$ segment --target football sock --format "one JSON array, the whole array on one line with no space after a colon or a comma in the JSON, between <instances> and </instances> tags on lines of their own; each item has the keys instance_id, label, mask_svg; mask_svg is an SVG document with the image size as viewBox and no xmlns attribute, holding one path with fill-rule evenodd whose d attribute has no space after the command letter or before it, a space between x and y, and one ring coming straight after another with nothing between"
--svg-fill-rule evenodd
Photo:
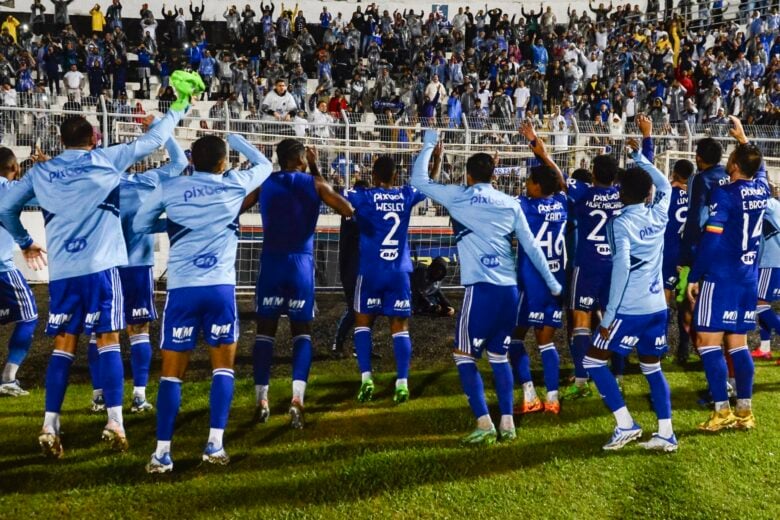
<instances>
[{"instance_id":1,"label":"football sock","mask_svg":"<svg viewBox=\"0 0 780 520\"><path fill-rule=\"evenodd\" d=\"M678 336L679 340L677 350L677 358L680 359L686 360L690 353L690 334L685 330L684 319L684 309L678 309L677 314L677 322Z\"/></svg>"},{"instance_id":2,"label":"football sock","mask_svg":"<svg viewBox=\"0 0 780 520\"><path fill-rule=\"evenodd\" d=\"M735 386L737 399L752 399L753 382L755 370L753 360L747 345L730 350L731 358L733 363L736 382Z\"/></svg>"},{"instance_id":3,"label":"football sock","mask_svg":"<svg viewBox=\"0 0 780 520\"><path fill-rule=\"evenodd\" d=\"M258 403L261 401L268 401L268 397L269 385L255 385L256 401Z\"/></svg>"},{"instance_id":4,"label":"football sock","mask_svg":"<svg viewBox=\"0 0 780 520\"><path fill-rule=\"evenodd\" d=\"M774 311L770 305L761 305L757 307L757 319L762 326L780 335L780 317Z\"/></svg>"},{"instance_id":5,"label":"football sock","mask_svg":"<svg viewBox=\"0 0 780 520\"><path fill-rule=\"evenodd\" d=\"M591 331L587 328L575 328L573 331L573 349L572 347L574 370L575 378L583 382L587 380L588 374L583 365L583 360L591 342Z\"/></svg>"},{"instance_id":6,"label":"football sock","mask_svg":"<svg viewBox=\"0 0 780 520\"><path fill-rule=\"evenodd\" d=\"M213 369L210 396L210 428L222 431L226 428L227 423L234 392L234 370L225 368ZM221 432L220 434L219 443L214 445L221 448ZM209 442L212 442L210 435Z\"/></svg>"},{"instance_id":7,"label":"football sock","mask_svg":"<svg viewBox=\"0 0 780 520\"><path fill-rule=\"evenodd\" d=\"M479 419L486 416L491 425L484 393L483 381L479 373L474 359L468 356L454 353L453 357L456 364L463 391L467 397L469 404L474 415Z\"/></svg>"},{"instance_id":8,"label":"football sock","mask_svg":"<svg viewBox=\"0 0 780 520\"><path fill-rule=\"evenodd\" d=\"M752 399L748 398L744 398L746 399L737 399L736 403L736 407L737 411L750 411L752 408Z\"/></svg>"},{"instance_id":9,"label":"football sock","mask_svg":"<svg viewBox=\"0 0 780 520\"><path fill-rule=\"evenodd\" d=\"M107 408L122 406L123 394L123 367L120 348L118 344L103 347L98 349L100 368L101 385L105 402Z\"/></svg>"},{"instance_id":10,"label":"football sock","mask_svg":"<svg viewBox=\"0 0 780 520\"><path fill-rule=\"evenodd\" d=\"M674 435L671 418L669 419L658 419L658 434L662 437L669 439L673 435Z\"/></svg>"},{"instance_id":11,"label":"football sock","mask_svg":"<svg viewBox=\"0 0 780 520\"><path fill-rule=\"evenodd\" d=\"M405 387L409 386L408 385L408 379L406 378L397 378L396 381L396 388Z\"/></svg>"},{"instance_id":12,"label":"football sock","mask_svg":"<svg viewBox=\"0 0 780 520\"><path fill-rule=\"evenodd\" d=\"M630 413L625 405L620 408L614 411L613 415L616 420L618 427L622 429L629 429L633 427L635 423Z\"/></svg>"},{"instance_id":13,"label":"football sock","mask_svg":"<svg viewBox=\"0 0 780 520\"><path fill-rule=\"evenodd\" d=\"M734 369L733 362L730 355L729 351L724 351L724 357L726 362L727 368L727 374L729 382L734 387Z\"/></svg>"},{"instance_id":14,"label":"football sock","mask_svg":"<svg viewBox=\"0 0 780 520\"><path fill-rule=\"evenodd\" d=\"M727 369L722 347L718 346L704 346L699 348L699 352L701 357L706 378L707 378L709 389L716 406L716 411L722 409L724 401L728 407L728 393L726 384L727 378Z\"/></svg>"},{"instance_id":15,"label":"football sock","mask_svg":"<svg viewBox=\"0 0 780 520\"><path fill-rule=\"evenodd\" d=\"M150 342L148 333L143 333L130 336L131 352L131 365L134 387L146 387L148 383L152 354L152 348Z\"/></svg>"},{"instance_id":16,"label":"football sock","mask_svg":"<svg viewBox=\"0 0 780 520\"><path fill-rule=\"evenodd\" d=\"M32 344L33 333L38 320L28 320L30 321L17 322L13 332L9 340L9 350L7 362L2 375L2 383L9 382L16 380L16 372L26 357Z\"/></svg>"},{"instance_id":17,"label":"football sock","mask_svg":"<svg viewBox=\"0 0 780 520\"><path fill-rule=\"evenodd\" d=\"M261 385L267 387L269 384L272 361L273 351L275 339L272 337L258 334L255 338L255 342L252 353L253 361L253 374L256 387Z\"/></svg>"},{"instance_id":18,"label":"football sock","mask_svg":"<svg viewBox=\"0 0 780 520\"><path fill-rule=\"evenodd\" d=\"M509 353L510 361L515 379L522 384L524 384L531 381L530 360L522 340L515 339L510 342Z\"/></svg>"},{"instance_id":19,"label":"football sock","mask_svg":"<svg viewBox=\"0 0 780 520\"><path fill-rule=\"evenodd\" d=\"M491 430L494 426L492 420L488 414L486 414L477 418L477 428L484 430Z\"/></svg>"},{"instance_id":20,"label":"football sock","mask_svg":"<svg viewBox=\"0 0 780 520\"><path fill-rule=\"evenodd\" d=\"M500 429L504 431L514 429L515 427L513 416L511 415L502 415L500 419Z\"/></svg>"},{"instance_id":21,"label":"football sock","mask_svg":"<svg viewBox=\"0 0 780 520\"><path fill-rule=\"evenodd\" d=\"M133 391L133 399L137 398L141 401L146 401L146 387L144 386L134 386Z\"/></svg>"},{"instance_id":22,"label":"football sock","mask_svg":"<svg viewBox=\"0 0 780 520\"><path fill-rule=\"evenodd\" d=\"M494 380L494 384L497 396L500 411L502 416L507 415L511 416L513 413L513 379L507 353L497 354L488 351L487 356L493 372Z\"/></svg>"},{"instance_id":23,"label":"football sock","mask_svg":"<svg viewBox=\"0 0 780 520\"><path fill-rule=\"evenodd\" d=\"M759 325L760 341L761 339L759 349L762 353L769 353L771 350L771 338L772 332L763 320L762 321L759 314L757 321Z\"/></svg>"},{"instance_id":24,"label":"football sock","mask_svg":"<svg viewBox=\"0 0 780 520\"><path fill-rule=\"evenodd\" d=\"M292 380L292 401L298 401L302 406L304 402L305 392L307 384L305 381L297 380Z\"/></svg>"},{"instance_id":25,"label":"football sock","mask_svg":"<svg viewBox=\"0 0 780 520\"><path fill-rule=\"evenodd\" d=\"M102 392L100 374L100 365L97 346L97 341L95 335L91 335L88 346L88 362L90 375L93 388L93 398L97 395L102 395ZM94 392L98 390L101 390L98 394Z\"/></svg>"},{"instance_id":26,"label":"football sock","mask_svg":"<svg viewBox=\"0 0 780 520\"><path fill-rule=\"evenodd\" d=\"M43 430L49 433L54 433L55 435L59 435L60 429L60 414L55 412L50 412L46 411L44 419Z\"/></svg>"},{"instance_id":27,"label":"football sock","mask_svg":"<svg viewBox=\"0 0 780 520\"><path fill-rule=\"evenodd\" d=\"M367 371L365 372L361 372L361 382L364 383L372 379L372 373L371 371Z\"/></svg>"},{"instance_id":28,"label":"football sock","mask_svg":"<svg viewBox=\"0 0 780 520\"><path fill-rule=\"evenodd\" d=\"M553 343L549 343L544 345L540 345L539 348L541 354L545 385L548 392L557 392L559 388L560 372L560 362L557 350Z\"/></svg>"},{"instance_id":29,"label":"football sock","mask_svg":"<svg viewBox=\"0 0 780 520\"><path fill-rule=\"evenodd\" d=\"M19 364L8 361L5 366L2 373L2 379L0 383L9 383L15 380L16 376L19 366ZM9 357L10 359L10 352Z\"/></svg>"},{"instance_id":30,"label":"football sock","mask_svg":"<svg viewBox=\"0 0 780 520\"><path fill-rule=\"evenodd\" d=\"M210 428L209 433L207 444L208 442L218 449L223 447L223 441L224 429L216 428Z\"/></svg>"},{"instance_id":31,"label":"football sock","mask_svg":"<svg viewBox=\"0 0 780 520\"><path fill-rule=\"evenodd\" d=\"M366 327L356 327L354 333L353 339L359 370L363 373L367 372L370 374L372 368L371 363L372 337L372 332L370 328Z\"/></svg>"},{"instance_id":32,"label":"football sock","mask_svg":"<svg viewBox=\"0 0 780 520\"><path fill-rule=\"evenodd\" d=\"M307 382L312 361L312 344L310 335L299 335L292 338L293 347L292 358L292 377L294 381L298 381Z\"/></svg>"},{"instance_id":33,"label":"football sock","mask_svg":"<svg viewBox=\"0 0 780 520\"><path fill-rule=\"evenodd\" d=\"M412 352L412 346L408 330L394 334L393 335L393 345L397 369L397 379L408 379L410 367L410 363Z\"/></svg>"},{"instance_id":34,"label":"football sock","mask_svg":"<svg viewBox=\"0 0 780 520\"><path fill-rule=\"evenodd\" d=\"M166 453L170 453L171 445L171 441L161 441L157 440L157 446L155 452L155 456L160 460Z\"/></svg>"},{"instance_id":35,"label":"football sock","mask_svg":"<svg viewBox=\"0 0 780 520\"><path fill-rule=\"evenodd\" d=\"M640 369L647 380L650 388L651 399L654 410L659 421L664 420L671 419L671 410L670 391L668 383L662 371L660 361L656 363L640 363ZM661 435L668 438L671 435Z\"/></svg>"},{"instance_id":36,"label":"football sock","mask_svg":"<svg viewBox=\"0 0 780 520\"><path fill-rule=\"evenodd\" d=\"M54 350L50 358L45 379L45 411L60 414L68 382L70 369L74 359L74 355L60 350Z\"/></svg>"},{"instance_id":37,"label":"football sock","mask_svg":"<svg viewBox=\"0 0 780 520\"><path fill-rule=\"evenodd\" d=\"M611 370L614 376L622 380L622 377L625 371L625 357L621 354L613 352L611 358Z\"/></svg>"},{"instance_id":38,"label":"football sock","mask_svg":"<svg viewBox=\"0 0 780 520\"><path fill-rule=\"evenodd\" d=\"M538 398L538 396L534 386L533 382L530 381L522 384L523 393L523 397L525 401L530 402Z\"/></svg>"},{"instance_id":39,"label":"football sock","mask_svg":"<svg viewBox=\"0 0 780 520\"><path fill-rule=\"evenodd\" d=\"M625 403L614 376L607 366L607 361L586 356L583 361L584 366L591 379L593 380L606 405L613 414L618 410L625 407ZM621 426L619 421L618 425L622 428L629 428L633 423L626 426Z\"/></svg>"},{"instance_id":40,"label":"football sock","mask_svg":"<svg viewBox=\"0 0 780 520\"><path fill-rule=\"evenodd\" d=\"M171 441L173 435L175 420L181 404L182 392L182 381L174 377L161 377L157 397L157 437L158 441ZM158 456L162 455L158 451Z\"/></svg>"},{"instance_id":41,"label":"football sock","mask_svg":"<svg viewBox=\"0 0 780 520\"><path fill-rule=\"evenodd\" d=\"M123 422L122 405L110 407L108 406L106 407L108 422L112 422L116 424L124 431Z\"/></svg>"}]
</instances>

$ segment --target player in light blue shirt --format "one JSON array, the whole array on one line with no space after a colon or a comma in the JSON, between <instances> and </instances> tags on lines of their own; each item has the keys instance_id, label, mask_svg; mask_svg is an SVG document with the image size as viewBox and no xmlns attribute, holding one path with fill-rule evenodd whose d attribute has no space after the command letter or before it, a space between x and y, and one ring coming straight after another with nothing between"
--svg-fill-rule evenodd
<instances>
[{"instance_id":1,"label":"player in light blue shirt","mask_svg":"<svg viewBox=\"0 0 780 520\"><path fill-rule=\"evenodd\" d=\"M638 140L631 139L626 143L633 151L632 157L637 166L627 170L621 183L620 194L624 207L620 215L609 222L607 231L613 258L609 300L598 331L584 360L584 365L617 422L612 438L603 448L607 450L616 450L641 437L642 429L634 421L628 410L618 385L607 366L607 362L613 352L627 357L636 347L639 357L641 371L648 380L653 406L658 418L659 428L649 441L642 444L645 449L669 452L677 449L677 441L672 429L669 387L661 369L660 359L668 349L666 337L667 309L662 276L664 237L669 218L668 213L672 188L667 178L641 154ZM653 185L656 193L652 197Z\"/></svg>"},{"instance_id":2,"label":"player in light blue shirt","mask_svg":"<svg viewBox=\"0 0 780 520\"><path fill-rule=\"evenodd\" d=\"M767 211L764 216L760 254L758 286L758 301L756 318L759 324L761 341L760 345L750 353L754 359L771 359L771 339L772 331L780 335L780 317L772 308L772 303L780 300L780 201L774 197L770 197L767 202Z\"/></svg>"},{"instance_id":3,"label":"player in light blue shirt","mask_svg":"<svg viewBox=\"0 0 780 520\"><path fill-rule=\"evenodd\" d=\"M37 309L34 297L21 271L17 269L13 259L15 244L13 238L4 229L0 229L0 324L14 324L14 329L10 336L8 346L8 356L0 381L0 396L25 396L30 394L22 388L16 377L17 370L25 359L32 343L33 335L37 320ZM18 162L11 148L0 147L0 200L15 183L20 171Z\"/></svg>"},{"instance_id":4,"label":"player in light blue shirt","mask_svg":"<svg viewBox=\"0 0 780 520\"><path fill-rule=\"evenodd\" d=\"M234 388L234 362L238 336L238 315L235 296L235 265L238 240L239 214L246 196L258 188L271 174L272 164L257 149L240 136L232 134L227 137L231 149L244 155L255 166L246 170L224 170L229 162L225 141L215 136L200 137L192 146L194 173L190 176L167 177L163 179L138 210L133 223L134 233L155 233L159 228L161 215L165 213L170 246L168 265L168 292L163 316L162 335L162 369L157 401L157 447L146 467L149 473L165 473L173 469L170 450L176 416L181 402L181 385L191 352L195 347L201 332L209 346L213 372L210 400L211 426L203 460L215 464L225 465L230 461L223 445L223 434L226 426Z\"/></svg>"},{"instance_id":5,"label":"player in light blue shirt","mask_svg":"<svg viewBox=\"0 0 780 520\"><path fill-rule=\"evenodd\" d=\"M423 147L414 164L411 181L413 187L447 208L453 221L461 266L461 282L466 288L462 309L459 317L454 349L454 357L463 387L477 421L477 428L462 441L467 444L493 444L498 436L487 409L481 376L477 370L476 361L485 349L493 371L501 416L499 430L503 441L516 438L513 416L513 380L508 358L509 343L515 322L518 298L516 261L512 248L512 234L516 237L519 245L539 272L553 295L561 294L561 286L551 272L541 249L535 245L533 236L518 201L491 186L495 165L492 157L484 153L472 155L466 163L467 186L437 184L429 178L429 162L439 137L434 130L426 130Z\"/></svg>"}]
</instances>

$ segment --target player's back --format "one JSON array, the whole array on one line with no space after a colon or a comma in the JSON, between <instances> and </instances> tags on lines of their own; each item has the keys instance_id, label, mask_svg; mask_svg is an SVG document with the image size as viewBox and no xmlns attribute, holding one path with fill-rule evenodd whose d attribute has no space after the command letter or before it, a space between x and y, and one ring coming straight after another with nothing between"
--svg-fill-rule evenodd
<instances>
[{"instance_id":1,"label":"player's back","mask_svg":"<svg viewBox=\"0 0 780 520\"><path fill-rule=\"evenodd\" d=\"M355 209L357 221L360 231L360 274L369 275L376 271L413 272L408 243L408 230L412 210L415 205L425 199L425 196L410 186L396 188L384 188L380 187L362 188L348 192L347 197Z\"/></svg>"},{"instance_id":2,"label":"player's back","mask_svg":"<svg viewBox=\"0 0 780 520\"><path fill-rule=\"evenodd\" d=\"M519 197L520 204L536 243L541 249L544 254L551 272L554 274L559 283L563 283L565 279L566 256L565 239L567 220L567 196L563 193L558 193L549 197L541 198ZM543 287L544 281L522 248L518 248L518 268L519 278L521 282L531 278L538 281Z\"/></svg>"},{"instance_id":3,"label":"player's back","mask_svg":"<svg viewBox=\"0 0 780 520\"><path fill-rule=\"evenodd\" d=\"M262 254L312 254L314 235L319 214L321 200L316 189L314 177L308 173L279 171L273 173L263 185L260 195L260 207L264 233Z\"/></svg>"},{"instance_id":4,"label":"player's back","mask_svg":"<svg viewBox=\"0 0 780 520\"><path fill-rule=\"evenodd\" d=\"M622 207L618 188L614 186L606 187L591 185L574 180L569 183L568 195L574 202L574 212L577 222L577 241L575 259L575 266L586 267L601 265L610 265L612 260L611 253L607 239L606 226L609 220L620 211Z\"/></svg>"},{"instance_id":5,"label":"player's back","mask_svg":"<svg viewBox=\"0 0 780 520\"><path fill-rule=\"evenodd\" d=\"M120 218L128 256L128 265L135 266L149 266L154 264L154 235L145 233L135 233L133 229L133 220L146 197L154 191L160 181L160 176L153 170L142 174L132 173L123 173L120 182Z\"/></svg>"},{"instance_id":6,"label":"player's back","mask_svg":"<svg viewBox=\"0 0 780 520\"><path fill-rule=\"evenodd\" d=\"M767 211L764 216L764 221L762 227L762 236L759 268L780 268L780 201L775 198L769 198L767 202Z\"/></svg>"},{"instance_id":7,"label":"player's back","mask_svg":"<svg viewBox=\"0 0 780 520\"><path fill-rule=\"evenodd\" d=\"M664 238L664 257L675 263L675 266L678 261L683 230L686 221L688 209L689 199L687 191L678 187L672 187L671 197L668 215L668 221Z\"/></svg>"}]
</instances>

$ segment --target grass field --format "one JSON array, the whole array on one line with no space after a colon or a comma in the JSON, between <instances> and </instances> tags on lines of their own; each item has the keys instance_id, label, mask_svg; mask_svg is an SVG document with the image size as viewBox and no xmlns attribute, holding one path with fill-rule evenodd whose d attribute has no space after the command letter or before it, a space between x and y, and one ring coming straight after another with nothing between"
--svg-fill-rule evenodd
<instances>
[{"instance_id":1,"label":"grass field","mask_svg":"<svg viewBox=\"0 0 780 520\"><path fill-rule=\"evenodd\" d=\"M560 417L536 415L520 419L516 443L476 449L460 448L457 440L474 425L451 361L424 342L427 332L416 337L422 354L415 362L411 383L412 401L399 407L392 403L393 373L378 376L378 400L365 406L355 401L359 377L353 360L316 362L307 397L307 429L290 431L285 413L290 394L289 379L280 376L271 383L272 419L267 425L252 424L254 394L244 351L239 366L235 398L225 442L233 461L226 468L201 464L200 457L208 431L208 389L202 357L196 359L193 376L187 378L173 448L174 474L147 476L143 467L154 447L154 415L126 416L131 451L120 455L110 453L97 441L106 417L86 412L91 390L84 377L83 359L77 366L63 409L64 460L52 461L41 458L36 442L43 411L42 371L47 349L36 348L26 372L34 371L31 397L0 400L0 518L60 517L89 518L223 518L468 518L516 515L532 518L780 518L780 410L776 397L780 389L780 368L768 363L758 364L754 405L759 423L757 431L704 435L695 428L708 412L696 403L704 380L696 364L686 371L665 362L672 391L675 427L681 443L678 454L648 454L633 444L616 454L601 451L615 424L598 397L566 405ZM628 405L648 436L656 428L645 382L633 359L625 381ZM495 395L488 389L491 410L496 416ZM386 355L380 366L388 372L393 365ZM486 389L493 381L485 363ZM156 380L153 376L149 395L156 395ZM436 328L451 326L445 319Z\"/></svg>"}]
</instances>

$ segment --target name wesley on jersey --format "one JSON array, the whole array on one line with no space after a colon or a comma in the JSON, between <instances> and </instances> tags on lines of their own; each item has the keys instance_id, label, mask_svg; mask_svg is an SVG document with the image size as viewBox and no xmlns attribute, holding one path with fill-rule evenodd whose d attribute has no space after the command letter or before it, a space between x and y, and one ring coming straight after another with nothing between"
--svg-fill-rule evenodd
<instances>
[{"instance_id":1,"label":"name wesley on jersey","mask_svg":"<svg viewBox=\"0 0 780 520\"><path fill-rule=\"evenodd\" d=\"M376 211L391 212L404 212L404 198L403 194L399 192L395 193L385 193L377 192L373 194L373 201L375 204Z\"/></svg>"}]
</instances>

